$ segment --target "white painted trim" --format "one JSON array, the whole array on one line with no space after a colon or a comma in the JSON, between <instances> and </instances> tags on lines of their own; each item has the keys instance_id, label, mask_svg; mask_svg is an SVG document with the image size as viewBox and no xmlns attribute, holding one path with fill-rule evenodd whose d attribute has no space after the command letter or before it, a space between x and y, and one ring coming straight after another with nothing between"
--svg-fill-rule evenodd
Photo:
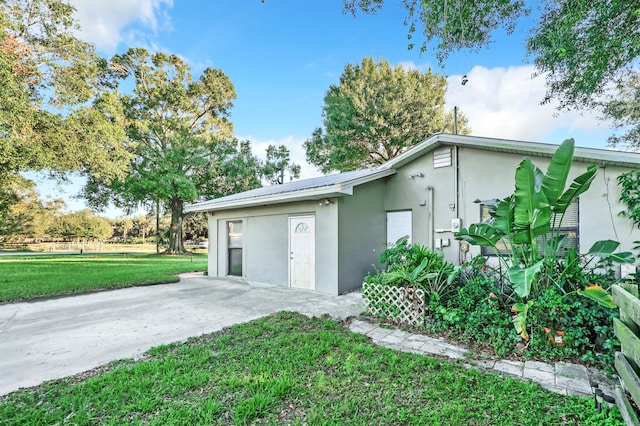
<instances>
[{"instance_id":1,"label":"white painted trim","mask_svg":"<svg viewBox=\"0 0 640 426\"><path fill-rule=\"evenodd\" d=\"M470 147L483 150L496 150L534 156L551 157L559 145L537 142L457 135L439 133L422 142L400 155L386 162L381 168L391 168L396 169L420 157L426 153L440 146L447 145L456 145L462 147ZM580 147L576 146L574 153L574 160L593 163L597 165L615 165L627 167L638 167L640 163L640 153L605 149Z\"/></svg>"}]
</instances>

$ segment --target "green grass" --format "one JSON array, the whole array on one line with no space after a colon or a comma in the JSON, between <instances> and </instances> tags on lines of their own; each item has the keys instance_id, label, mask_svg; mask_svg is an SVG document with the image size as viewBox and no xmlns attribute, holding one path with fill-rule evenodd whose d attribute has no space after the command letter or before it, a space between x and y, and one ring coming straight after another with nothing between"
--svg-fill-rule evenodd
<instances>
[{"instance_id":1,"label":"green grass","mask_svg":"<svg viewBox=\"0 0 640 426\"><path fill-rule=\"evenodd\" d=\"M161 283L176 282L178 273L206 270L207 254L196 254L192 256L169 256L150 254L128 254L112 254L13 256L0 257L0 301L11 301L87 292L98 290Z\"/></svg>"},{"instance_id":2,"label":"green grass","mask_svg":"<svg viewBox=\"0 0 640 426\"><path fill-rule=\"evenodd\" d=\"M176 344L166 345L151 349L143 360L135 362L128 360L113 363L97 375L84 379L70 378L15 392L0 399L0 424L23 425L75 424L134 425L243 425L247 424L274 425L540 425L614 425L623 424L618 412L613 410L609 418L597 413L591 398L562 396L545 390L538 385L471 370L439 359L395 351L373 345L365 336L353 333L324 318L310 319L294 313L281 313Z\"/></svg>"}]
</instances>

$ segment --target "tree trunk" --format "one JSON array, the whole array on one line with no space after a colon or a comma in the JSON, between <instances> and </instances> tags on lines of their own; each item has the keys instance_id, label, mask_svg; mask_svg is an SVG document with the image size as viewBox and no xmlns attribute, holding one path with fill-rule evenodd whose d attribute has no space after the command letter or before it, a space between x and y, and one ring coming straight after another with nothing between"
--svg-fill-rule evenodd
<instances>
[{"instance_id":1,"label":"tree trunk","mask_svg":"<svg viewBox=\"0 0 640 426\"><path fill-rule=\"evenodd\" d=\"M186 252L183 245L182 225L183 213L183 201L174 197L170 202L171 214L171 220L169 240L169 244L167 252L171 254L183 254Z\"/></svg>"}]
</instances>

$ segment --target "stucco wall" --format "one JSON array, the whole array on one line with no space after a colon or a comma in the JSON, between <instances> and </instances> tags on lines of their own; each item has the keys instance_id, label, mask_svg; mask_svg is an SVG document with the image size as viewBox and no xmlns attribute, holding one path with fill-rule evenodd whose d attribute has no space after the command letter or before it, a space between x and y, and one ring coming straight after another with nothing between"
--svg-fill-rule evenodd
<instances>
[{"instance_id":1,"label":"stucco wall","mask_svg":"<svg viewBox=\"0 0 640 426\"><path fill-rule=\"evenodd\" d=\"M449 206L456 203L455 188L455 171L454 160L455 152L452 147L451 155L452 159L451 166L434 168L433 161L433 151L399 169L397 174L390 178L385 190L385 198L384 207L386 211L403 210L412 210L412 220L413 242L435 248L435 238L448 240L450 246L441 248L447 255L456 243L453 238L453 233L443 231L450 229L451 218L455 217L455 211ZM449 255L449 260L453 261L455 256Z\"/></svg>"},{"instance_id":2,"label":"stucco wall","mask_svg":"<svg viewBox=\"0 0 640 426\"><path fill-rule=\"evenodd\" d=\"M288 221L290 216L313 215L315 219L316 232L315 239L316 266L315 271L315 281L316 291L338 295L338 281L337 204L334 199L330 205L321 205L316 201L303 202L216 212L209 216L210 248L209 257L209 275L224 277L227 273L227 245L226 222L232 220L243 220L243 278L252 281L288 286L288 262L289 258L288 247Z\"/></svg>"},{"instance_id":3,"label":"stucco wall","mask_svg":"<svg viewBox=\"0 0 640 426\"><path fill-rule=\"evenodd\" d=\"M342 294L361 287L363 279L369 272L376 273L372 265L377 263L377 258L386 245L385 230L384 189L384 180L361 185L355 188L352 196L338 198L339 215L338 219L339 257L339 292Z\"/></svg>"},{"instance_id":4,"label":"stucco wall","mask_svg":"<svg viewBox=\"0 0 640 426\"><path fill-rule=\"evenodd\" d=\"M227 220L244 220L243 274L245 279L288 286L288 220L291 215L314 215L316 226L315 245L316 260L315 281L316 291L334 294L344 293L359 286L386 243L386 211L408 210L412 211L412 236L414 242L434 248L436 238L446 243L441 249L448 261L458 263L480 252L479 247L472 247L468 254L460 253L460 245L451 229L451 218L460 217L464 228L480 220L480 206L473 201L479 199L502 198L513 193L515 169L524 157L518 154L489 151L467 147L451 148L451 166L434 168L432 151L400 168L395 176L355 187L352 195L332 199L330 204L309 201L218 212L209 216L209 276L225 276L227 272L226 225ZM632 250L634 240L640 240L640 231L633 229L630 220L617 215L625 207L618 202L620 191L615 178L627 169L599 164L599 171L589 191L580 197L579 228L580 249L584 252L597 240L612 239L620 241L622 250ZM584 172L589 164L575 161L569 180ZM549 158L531 156L532 161L543 170L547 169Z\"/></svg>"},{"instance_id":5,"label":"stucco wall","mask_svg":"<svg viewBox=\"0 0 640 426\"><path fill-rule=\"evenodd\" d=\"M589 190L579 197L579 242L581 251L586 252L596 240L611 239L621 241L621 250L632 250L634 240L640 239L640 233L636 230L632 230L631 221L617 215L624 207L619 201L620 189L615 178L626 170L616 166L599 167L598 172ZM466 227L480 220L480 206L472 201L478 199L503 198L514 192L515 182L515 170L524 157L520 155L491 152L468 148L460 148L460 171L461 215L465 220L462 226ZM585 163L574 161L567 186L577 176L585 172L590 163ZM533 163L546 173L549 162L549 158L529 156ZM479 253L479 248L473 246L469 256Z\"/></svg>"},{"instance_id":6,"label":"stucco wall","mask_svg":"<svg viewBox=\"0 0 640 426\"><path fill-rule=\"evenodd\" d=\"M489 151L466 147L452 148L452 166L433 168L433 151L399 169L397 174L389 179L385 189L384 210L412 210L413 241L433 248L435 239L440 239L451 244L441 248L447 260L456 263L479 253L479 248L472 246L469 254L460 253L460 243L451 231L451 218L461 217L463 228L480 221L480 207L474 200L508 197L513 191L515 171L524 155ZM580 197L579 238L581 251L586 252L596 240L613 239L621 242L621 250L632 250L634 240L640 240L640 231L632 229L630 220L617 215L624 207L619 201L620 190L615 178L627 169L611 166L601 167L590 189ZM571 171L570 180L583 173L590 164L575 161ZM546 172L550 158L529 156L534 164ZM456 202L456 155L458 159L458 196ZM431 206L428 186L433 188L433 206ZM431 214L433 214L433 228L431 224ZM417 177L420 172L425 177Z\"/></svg>"}]
</instances>

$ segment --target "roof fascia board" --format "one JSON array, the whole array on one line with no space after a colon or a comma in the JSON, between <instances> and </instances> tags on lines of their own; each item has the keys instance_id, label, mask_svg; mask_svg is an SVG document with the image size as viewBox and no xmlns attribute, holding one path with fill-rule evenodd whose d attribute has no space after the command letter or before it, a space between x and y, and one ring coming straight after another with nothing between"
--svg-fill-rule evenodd
<instances>
[{"instance_id":1,"label":"roof fascia board","mask_svg":"<svg viewBox=\"0 0 640 426\"><path fill-rule=\"evenodd\" d=\"M398 168L403 166L437 147L445 145L455 145L463 147L470 147L480 149L490 149L507 150L524 155L538 155L544 157L551 157L559 145L552 144L524 141L444 134L437 134L419 144L414 148L409 150L397 157L390 160L381 167L388 168ZM585 162L597 163L601 165L611 164L637 168L640 163L640 153L581 147L575 147L574 160Z\"/></svg>"}]
</instances>

